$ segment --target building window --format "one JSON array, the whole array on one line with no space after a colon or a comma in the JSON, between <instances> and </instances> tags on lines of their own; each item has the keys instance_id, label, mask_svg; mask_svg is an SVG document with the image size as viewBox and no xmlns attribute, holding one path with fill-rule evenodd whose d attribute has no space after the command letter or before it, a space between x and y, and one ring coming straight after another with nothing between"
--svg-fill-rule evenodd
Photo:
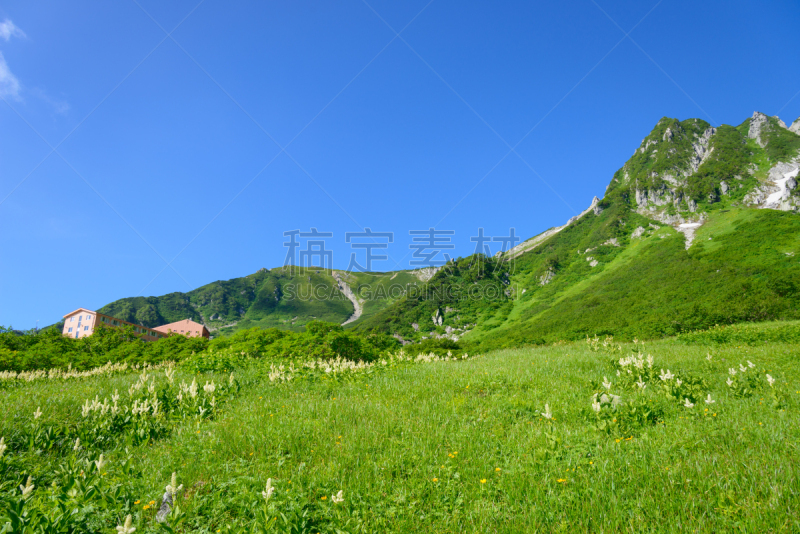
<instances>
[{"instance_id":1,"label":"building window","mask_svg":"<svg viewBox=\"0 0 800 534\"><path fill-rule=\"evenodd\" d=\"M70 322L73 322L74 320L74 316L70 317Z\"/></svg>"},{"instance_id":2,"label":"building window","mask_svg":"<svg viewBox=\"0 0 800 534\"><path fill-rule=\"evenodd\" d=\"M88 331L89 327L88 326L84 326L84 331Z\"/></svg>"},{"instance_id":3,"label":"building window","mask_svg":"<svg viewBox=\"0 0 800 534\"><path fill-rule=\"evenodd\" d=\"M76 332L75 334L75 338L78 338L79 336L79 332Z\"/></svg>"},{"instance_id":4,"label":"building window","mask_svg":"<svg viewBox=\"0 0 800 534\"><path fill-rule=\"evenodd\" d=\"M70 333L74 330L72 329L74 328L70 327L69 326L68 333Z\"/></svg>"}]
</instances>

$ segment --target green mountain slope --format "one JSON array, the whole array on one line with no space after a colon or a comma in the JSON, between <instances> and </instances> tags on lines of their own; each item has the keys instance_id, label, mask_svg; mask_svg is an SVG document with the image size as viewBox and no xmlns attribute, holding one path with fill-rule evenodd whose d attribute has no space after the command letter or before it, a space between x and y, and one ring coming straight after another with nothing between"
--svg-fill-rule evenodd
<instances>
[{"instance_id":1,"label":"green mountain slope","mask_svg":"<svg viewBox=\"0 0 800 534\"><path fill-rule=\"evenodd\" d=\"M188 318L206 325L214 335L229 334L241 329L256 327L265 328L272 327L300 331L308 321L317 320L338 323L346 322L355 312L354 303L344 294L331 270L326 269L293 267L287 268L263 269L249 276L211 283L186 293L177 292L157 297L137 297L120 299L104 306L98 311L134 323L152 327ZM388 306L401 295L406 286L419 282L418 278L410 272L380 273L351 273L337 272L340 277L364 303L362 317L367 317Z\"/></svg>"},{"instance_id":2,"label":"green mountain slope","mask_svg":"<svg viewBox=\"0 0 800 534\"><path fill-rule=\"evenodd\" d=\"M556 227L519 245L502 258L510 275L506 300L447 302L453 308L470 307L475 326L464 332L451 330L461 325L447 314L435 334L447 328L464 343L483 349L539 343L608 333L626 338L653 338L721 324L760 320L800 318L800 188L796 187L800 145L799 121L790 129L777 119L757 113L737 127L725 125L715 128L700 119L661 119L630 159L614 176L604 198L564 226ZM408 303L401 300L363 323L361 327L408 333ZM458 283L458 273L445 270L439 274ZM429 332L430 316L423 331Z\"/></svg>"},{"instance_id":3,"label":"green mountain slope","mask_svg":"<svg viewBox=\"0 0 800 534\"><path fill-rule=\"evenodd\" d=\"M221 335L252 326L299 330L312 319L341 323L366 332L375 329L411 341L446 337L481 349L539 343L606 333L628 338L653 338L721 324L758 320L800 318L800 190L797 186L800 155L800 119L789 128L777 118L757 113L739 125L713 127L699 119L661 119L626 163L613 176L603 199L595 199L587 210L570 221L531 238L501 256L490 258L479 255L456 259L436 272L345 273L321 269L265 269L246 277L209 284L188 293L175 293L159 297L123 299L105 306L101 311L130 321L152 326L190 317Z\"/></svg>"}]
</instances>

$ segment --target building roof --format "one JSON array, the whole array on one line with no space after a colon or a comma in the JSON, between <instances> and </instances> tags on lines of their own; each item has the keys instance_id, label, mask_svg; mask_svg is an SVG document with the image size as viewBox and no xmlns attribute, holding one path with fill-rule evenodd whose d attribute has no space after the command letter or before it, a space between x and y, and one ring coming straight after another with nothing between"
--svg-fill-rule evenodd
<instances>
[{"instance_id":1,"label":"building roof","mask_svg":"<svg viewBox=\"0 0 800 534\"><path fill-rule=\"evenodd\" d=\"M92 310L91 310L83 308L79 308L63 316L63 318L65 318L79 312L83 312L96 313Z\"/></svg>"},{"instance_id":2,"label":"building roof","mask_svg":"<svg viewBox=\"0 0 800 534\"><path fill-rule=\"evenodd\" d=\"M155 327L152 329L164 333L174 332L181 333L193 332L198 334L202 334L204 330L207 332L206 326L188 319L183 320Z\"/></svg>"}]
</instances>

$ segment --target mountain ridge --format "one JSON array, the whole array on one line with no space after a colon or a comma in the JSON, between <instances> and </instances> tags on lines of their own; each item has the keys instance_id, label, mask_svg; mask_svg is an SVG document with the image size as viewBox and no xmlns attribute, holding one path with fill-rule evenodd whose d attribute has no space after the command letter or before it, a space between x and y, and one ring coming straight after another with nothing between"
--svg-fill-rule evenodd
<instances>
[{"instance_id":1,"label":"mountain ridge","mask_svg":"<svg viewBox=\"0 0 800 534\"><path fill-rule=\"evenodd\" d=\"M776 227L799 236L800 189L796 188L800 156L800 118L789 127L780 119L756 112L741 124L713 126L700 119L661 118L626 163L612 177L602 199L594 198L587 209L561 226L552 227L494 258L458 258L440 270L362 273L313 268L277 268L226 281L218 281L190 292L119 300L102 307L99 311L148 326L154 321L192 318L223 335L248 326L301 329L307 321L317 319L348 324L349 328L382 330L408 342L436 337L494 346L499 331L531 326L529 338L507 334L517 344L592 333L589 324L577 329L583 319L576 302L593 303L591 279L601 286L618 276L641 276L652 284L659 270L669 268L690 280L686 264L703 273L706 263L733 270L731 283L752 270L747 262L721 253L707 254L709 231L717 227L728 242L738 244L745 253L761 254L771 244L794 250L794 241L759 233L756 239L741 224L762 229ZM746 313L721 315L714 311L684 325L677 317L667 320L669 303L665 301L660 327L644 328L641 317L637 327L621 326L603 328L601 322L590 322L594 330L666 335L694 326L708 326L709 316L725 322L750 319ZM416 294L420 288L466 291L471 284L494 292L492 297L477 301L430 298ZM794 284L796 272L770 257L758 276ZM532 326L566 306L574 309L562 319L576 328L550 326L551 334ZM290 299L283 291L291 285L301 290L312 286L324 288L328 298ZM683 292L666 281L660 286L671 291L675 311L685 301L705 302L702 296ZM390 284L399 284L406 292L388 297ZM794 317L799 311L790 305L780 318ZM648 261L651 255L663 255L662 267ZM786 300L767 291L761 298ZM615 300L614 294L606 292L601 298ZM639 272L642 265L648 265L649 273Z\"/></svg>"}]
</instances>

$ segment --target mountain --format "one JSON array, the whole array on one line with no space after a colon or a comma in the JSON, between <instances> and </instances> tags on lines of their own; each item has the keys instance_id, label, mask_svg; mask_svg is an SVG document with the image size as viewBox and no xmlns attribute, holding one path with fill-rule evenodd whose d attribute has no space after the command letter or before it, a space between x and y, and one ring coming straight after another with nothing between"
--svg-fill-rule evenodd
<instances>
[{"instance_id":1,"label":"mountain","mask_svg":"<svg viewBox=\"0 0 800 534\"><path fill-rule=\"evenodd\" d=\"M228 334L244 328L259 327L263 328L274 327L298 331L309 321L314 320L343 323L354 317L359 318L371 316L392 303L402 293L396 290L392 293L387 290L389 283L403 290L425 279L424 273L409 271L382 273L349 273L318 268L281 267L269 270L265 269L244 277L214 282L185 293L177 292L158 297L136 297L120 299L104 306L97 311L134 323L152 327L188 318L206 325L213 335Z\"/></svg>"},{"instance_id":2,"label":"mountain","mask_svg":"<svg viewBox=\"0 0 800 534\"><path fill-rule=\"evenodd\" d=\"M612 334L625 339L661 337L717 324L800 317L800 188L796 188L800 147L800 119L789 128L777 118L757 113L740 125L713 127L699 119L661 119L622 168L614 174L603 199L594 199L589 208L566 223L531 238L495 260L504 262L508 274L502 296L490 300L402 299L364 321L358 328L391 331L409 339L455 335L479 350L580 338L597 334ZM435 308L441 319L430 317L415 326L400 322L403 312L418 307ZM447 277L459 282L459 265L441 271L429 283L444 284ZM470 310L470 324L465 326L461 309Z\"/></svg>"},{"instance_id":3,"label":"mountain","mask_svg":"<svg viewBox=\"0 0 800 534\"><path fill-rule=\"evenodd\" d=\"M346 324L350 328L385 331L407 342L447 337L480 350L577 338L597 334L612 334L624 338L654 338L709 326L746 321L800 318L800 189L797 184L800 161L800 118L788 128L780 119L757 112L738 126L713 127L701 119L661 119L625 164L613 176L602 199L595 198L584 212L494 258L478 255L456 259L439 269L377 273L350 273L320 269L265 269L245 277L209 284L188 293L175 293L159 297L120 299L99 311L150 327L189 317L206 324L216 335L254 326L299 329L312 318ZM313 285L317 294L308 296Z\"/></svg>"}]
</instances>

